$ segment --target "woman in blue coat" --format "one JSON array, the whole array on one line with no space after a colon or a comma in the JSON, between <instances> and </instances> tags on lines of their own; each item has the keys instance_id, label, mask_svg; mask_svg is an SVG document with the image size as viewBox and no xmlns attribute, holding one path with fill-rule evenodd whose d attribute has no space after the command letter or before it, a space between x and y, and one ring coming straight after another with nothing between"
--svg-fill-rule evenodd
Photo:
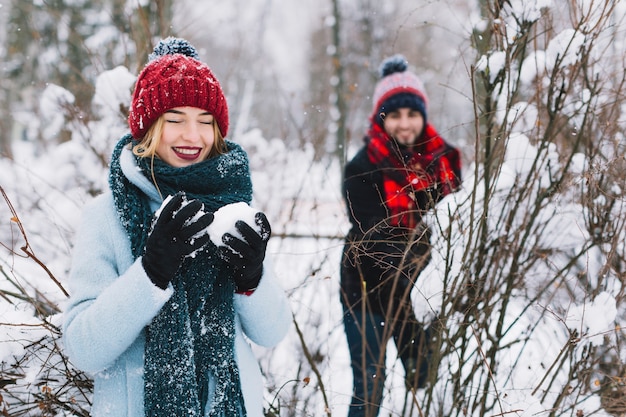
<instances>
[{"instance_id":1,"label":"woman in blue coat","mask_svg":"<svg viewBox=\"0 0 626 417\"><path fill-rule=\"evenodd\" d=\"M94 376L93 416L190 416L261 417L263 385L259 366L246 339L263 346L274 346L286 335L292 316L284 293L276 282L264 253L271 231L265 214L258 212L252 221L237 221L236 232L224 234L218 247L204 230L214 221L214 213L226 204L251 201L252 191L247 155L239 146L224 139L228 130L228 107L219 83L208 66L199 60L195 49L182 39L167 38L159 43L137 80L129 114L130 133L119 141L112 156L109 178L110 190L87 204L76 239L69 284L71 296L64 318L64 347L73 364Z\"/></svg>"}]
</instances>

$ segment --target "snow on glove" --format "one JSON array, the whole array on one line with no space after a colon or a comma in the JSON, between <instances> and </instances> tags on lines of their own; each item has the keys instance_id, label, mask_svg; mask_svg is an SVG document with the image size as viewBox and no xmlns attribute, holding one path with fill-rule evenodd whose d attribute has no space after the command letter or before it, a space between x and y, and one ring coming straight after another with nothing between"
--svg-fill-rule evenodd
<instances>
[{"instance_id":1,"label":"snow on glove","mask_svg":"<svg viewBox=\"0 0 626 417\"><path fill-rule=\"evenodd\" d=\"M261 211L255 214L255 223L259 227L260 233L244 221L240 220L235 223L236 228L243 238L243 240L236 237L229 233L223 235L222 240L226 246L218 246L218 255L234 268L234 279L237 292L253 291L257 287L262 275L263 269L263 261L265 257L267 243L271 235L271 230L270 225L266 217Z\"/></svg>"},{"instance_id":2,"label":"snow on glove","mask_svg":"<svg viewBox=\"0 0 626 417\"><path fill-rule=\"evenodd\" d=\"M155 216L156 220L148 237L142 262L145 271L154 284L161 288L165 289L177 271L185 257L191 255L208 243L209 239L208 235L200 233L212 222L214 217L212 213L206 213L202 210L203 206L201 202L197 200L187 201L183 192L175 195L161 207Z\"/></svg>"}]
</instances>

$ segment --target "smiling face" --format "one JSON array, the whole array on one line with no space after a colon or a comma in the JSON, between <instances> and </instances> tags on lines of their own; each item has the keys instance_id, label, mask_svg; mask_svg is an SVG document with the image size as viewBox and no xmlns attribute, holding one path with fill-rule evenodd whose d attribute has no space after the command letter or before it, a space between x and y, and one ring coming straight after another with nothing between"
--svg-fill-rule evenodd
<instances>
[{"instance_id":1,"label":"smiling face","mask_svg":"<svg viewBox=\"0 0 626 417\"><path fill-rule=\"evenodd\" d=\"M162 134L155 152L164 162L174 167L184 167L203 161L208 158L215 141L214 116L202 109L191 107L175 107L165 112Z\"/></svg>"},{"instance_id":2,"label":"smiling face","mask_svg":"<svg viewBox=\"0 0 626 417\"><path fill-rule=\"evenodd\" d=\"M398 110L392 111L386 114L384 118L384 130L399 143L406 146L415 145L422 133L424 128L424 117L419 111L408 108L399 108Z\"/></svg>"}]
</instances>

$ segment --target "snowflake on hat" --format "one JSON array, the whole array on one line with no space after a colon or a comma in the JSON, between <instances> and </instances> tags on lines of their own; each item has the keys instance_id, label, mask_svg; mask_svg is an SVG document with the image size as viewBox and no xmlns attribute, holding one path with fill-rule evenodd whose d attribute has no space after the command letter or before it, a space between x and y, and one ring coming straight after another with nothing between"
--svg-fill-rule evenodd
<instances>
[{"instance_id":1,"label":"snowflake on hat","mask_svg":"<svg viewBox=\"0 0 626 417\"><path fill-rule=\"evenodd\" d=\"M223 137L227 135L229 124L228 106L223 92L219 82L209 67L204 63L200 61L196 49L185 39L169 37L160 41L149 56L149 61L138 76L131 103L128 120L132 136L137 140L141 140L151 126L164 113L171 108L188 106L202 109L213 115Z\"/></svg>"}]
</instances>

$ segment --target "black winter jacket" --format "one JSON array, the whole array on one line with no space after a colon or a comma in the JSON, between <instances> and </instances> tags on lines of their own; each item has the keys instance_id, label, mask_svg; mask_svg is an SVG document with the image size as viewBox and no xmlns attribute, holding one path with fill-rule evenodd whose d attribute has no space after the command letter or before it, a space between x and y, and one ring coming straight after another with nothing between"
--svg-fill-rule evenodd
<instances>
[{"instance_id":1,"label":"black winter jacket","mask_svg":"<svg viewBox=\"0 0 626 417\"><path fill-rule=\"evenodd\" d=\"M390 226L387 222L388 214L383 201L383 178L381 172L368 158L366 147L363 147L346 166L343 184L343 195L351 225L351 229L346 237L342 259L341 276L341 299L344 305L353 308L360 308L364 293L367 294L367 305L375 312L384 314L393 298L397 303L399 299L407 300L409 291L415 280L430 258L430 233L421 221L415 230ZM424 196L424 200L433 201L433 196ZM422 207L425 211L429 207Z\"/></svg>"}]
</instances>

